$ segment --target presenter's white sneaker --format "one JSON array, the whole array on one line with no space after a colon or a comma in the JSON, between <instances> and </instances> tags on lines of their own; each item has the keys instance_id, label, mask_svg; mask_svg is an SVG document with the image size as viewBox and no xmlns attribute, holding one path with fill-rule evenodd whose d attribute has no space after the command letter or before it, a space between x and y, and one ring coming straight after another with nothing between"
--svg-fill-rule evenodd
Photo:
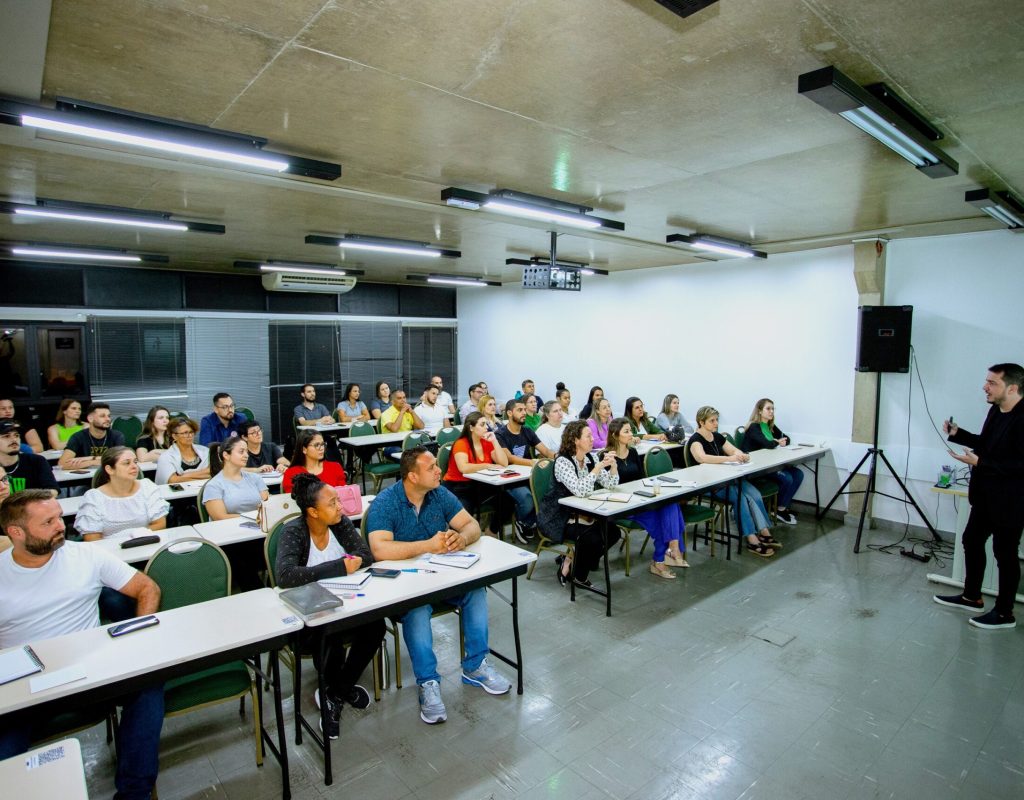
<instances>
[{"instance_id":1,"label":"presenter's white sneaker","mask_svg":"<svg viewBox=\"0 0 1024 800\"><path fill-rule=\"evenodd\" d=\"M442 701L439 682L434 680L430 680L419 686L420 717L424 722L431 725L445 722L447 718L445 706Z\"/></svg>"},{"instance_id":2,"label":"presenter's white sneaker","mask_svg":"<svg viewBox=\"0 0 1024 800\"><path fill-rule=\"evenodd\" d=\"M494 695L503 695L510 691L512 684L492 668L485 658L477 669L468 673L463 670L462 679L463 684L479 686L488 693Z\"/></svg>"}]
</instances>

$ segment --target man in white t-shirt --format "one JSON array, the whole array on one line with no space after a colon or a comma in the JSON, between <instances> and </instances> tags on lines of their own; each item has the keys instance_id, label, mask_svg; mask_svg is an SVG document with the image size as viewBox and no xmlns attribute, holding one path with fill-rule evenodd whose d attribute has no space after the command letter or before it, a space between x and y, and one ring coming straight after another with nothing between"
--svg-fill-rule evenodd
<instances>
[{"instance_id":1,"label":"man in white t-shirt","mask_svg":"<svg viewBox=\"0 0 1024 800\"><path fill-rule=\"evenodd\" d=\"M436 387L438 392L437 404L441 406L447 410L449 416L454 416L455 410L454 400L450 394L444 390L442 378L439 376L433 376L430 381L430 385Z\"/></svg>"},{"instance_id":2,"label":"man in white t-shirt","mask_svg":"<svg viewBox=\"0 0 1024 800\"><path fill-rule=\"evenodd\" d=\"M422 421L424 428L433 434L446 425L449 414L447 406L441 403L438 389L433 384L424 389L421 402L414 410L415 415Z\"/></svg>"},{"instance_id":3,"label":"man in white t-shirt","mask_svg":"<svg viewBox=\"0 0 1024 800\"><path fill-rule=\"evenodd\" d=\"M0 554L0 649L27 644L100 626L98 599L102 588L109 587L135 599L137 615L151 614L159 609L160 591L154 581L92 543L65 543L62 511L51 490L26 490L6 500L0 510L0 527L12 541L12 548ZM118 798L151 798L158 771L159 740L164 714L163 685L159 685L123 696L117 703L123 707L117 745L118 761L115 782ZM26 751L33 740L34 718L8 719L0 723L0 760Z\"/></svg>"}]
</instances>

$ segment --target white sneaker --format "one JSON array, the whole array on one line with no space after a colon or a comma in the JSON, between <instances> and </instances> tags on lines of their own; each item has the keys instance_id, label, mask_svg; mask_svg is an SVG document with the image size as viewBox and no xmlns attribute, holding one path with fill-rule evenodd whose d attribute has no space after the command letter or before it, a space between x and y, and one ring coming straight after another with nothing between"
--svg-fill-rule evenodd
<instances>
[{"instance_id":1,"label":"white sneaker","mask_svg":"<svg viewBox=\"0 0 1024 800\"><path fill-rule=\"evenodd\" d=\"M431 680L419 686L420 717L426 724L438 724L446 721L446 710L441 697L440 686L437 681Z\"/></svg>"}]
</instances>

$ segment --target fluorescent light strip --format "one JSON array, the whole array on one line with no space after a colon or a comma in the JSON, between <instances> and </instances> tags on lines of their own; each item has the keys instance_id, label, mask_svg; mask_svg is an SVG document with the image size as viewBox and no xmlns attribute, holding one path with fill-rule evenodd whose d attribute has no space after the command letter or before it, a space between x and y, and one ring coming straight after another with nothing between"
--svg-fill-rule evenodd
<instances>
[{"instance_id":1,"label":"fluorescent light strip","mask_svg":"<svg viewBox=\"0 0 1024 800\"><path fill-rule=\"evenodd\" d=\"M349 249L354 249L395 254L434 258L438 258L442 255L440 251L424 248L406 247L400 246L358 242L343 240L338 243L338 248Z\"/></svg>"},{"instance_id":2,"label":"fluorescent light strip","mask_svg":"<svg viewBox=\"0 0 1024 800\"><path fill-rule=\"evenodd\" d=\"M15 215L92 223L118 225L181 232L185 232L189 230L188 226L180 223L149 221L124 217L96 216L81 213L34 208L15 208Z\"/></svg>"},{"instance_id":3,"label":"fluorescent light strip","mask_svg":"<svg viewBox=\"0 0 1024 800\"><path fill-rule=\"evenodd\" d=\"M737 247L732 247L728 245L715 243L711 243L704 241L696 241L689 244L694 248L709 251L724 255L745 258L751 258L755 254Z\"/></svg>"},{"instance_id":4,"label":"fluorescent light strip","mask_svg":"<svg viewBox=\"0 0 1024 800\"><path fill-rule=\"evenodd\" d=\"M475 287L484 287L487 285L480 281L470 279L442 278L428 277L426 280L427 283Z\"/></svg>"},{"instance_id":5,"label":"fluorescent light strip","mask_svg":"<svg viewBox=\"0 0 1024 800\"><path fill-rule=\"evenodd\" d=\"M1024 227L1024 220L1014 214L1001 206L993 205L981 209L986 213L1002 223L1014 227Z\"/></svg>"},{"instance_id":6,"label":"fluorescent light strip","mask_svg":"<svg viewBox=\"0 0 1024 800\"><path fill-rule=\"evenodd\" d=\"M890 123L865 106L848 111L840 112L841 116L891 149L917 167L939 163L935 157L915 142L907 137Z\"/></svg>"},{"instance_id":7,"label":"fluorescent light strip","mask_svg":"<svg viewBox=\"0 0 1024 800\"><path fill-rule=\"evenodd\" d=\"M293 274L327 275L336 276L345 276L346 274L344 270L324 269L315 269L300 267L290 267L282 265L261 264L260 270L270 272L279 272Z\"/></svg>"},{"instance_id":8,"label":"fluorescent light strip","mask_svg":"<svg viewBox=\"0 0 1024 800\"><path fill-rule=\"evenodd\" d=\"M599 220L580 214L573 214L527 206L501 200L489 199L484 202L483 208L495 212L584 228L599 228L603 225Z\"/></svg>"},{"instance_id":9,"label":"fluorescent light strip","mask_svg":"<svg viewBox=\"0 0 1024 800\"><path fill-rule=\"evenodd\" d=\"M139 256L80 251L49 250L45 249L16 247L11 249L12 254L32 257L63 258L79 260L105 261L139 263L143 260Z\"/></svg>"},{"instance_id":10,"label":"fluorescent light strip","mask_svg":"<svg viewBox=\"0 0 1024 800\"><path fill-rule=\"evenodd\" d=\"M281 172L289 168L290 164L286 160L254 156L192 145L156 138L112 131L94 127L54 120L27 114L21 116L22 125L58 133L62 133L116 143L169 152L201 158Z\"/></svg>"}]
</instances>

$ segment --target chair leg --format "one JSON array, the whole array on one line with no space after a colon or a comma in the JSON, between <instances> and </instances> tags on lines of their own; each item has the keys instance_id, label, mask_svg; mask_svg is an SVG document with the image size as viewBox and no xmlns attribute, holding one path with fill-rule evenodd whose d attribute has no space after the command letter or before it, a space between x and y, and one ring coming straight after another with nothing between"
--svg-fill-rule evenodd
<instances>
[{"instance_id":1,"label":"chair leg","mask_svg":"<svg viewBox=\"0 0 1024 800\"><path fill-rule=\"evenodd\" d=\"M112 743L114 738L113 725L112 719L109 713L106 718L106 742L108 745Z\"/></svg>"},{"instance_id":2,"label":"chair leg","mask_svg":"<svg viewBox=\"0 0 1024 800\"><path fill-rule=\"evenodd\" d=\"M545 539L542 535L538 535L538 541L535 553L537 560L534 560L527 573L527 580L531 580L535 567L538 562L540 554L545 547L544 546Z\"/></svg>"},{"instance_id":3,"label":"chair leg","mask_svg":"<svg viewBox=\"0 0 1024 800\"><path fill-rule=\"evenodd\" d=\"M620 552L625 551L625 576L630 577L630 531L625 529L621 529L623 534L622 541L620 548Z\"/></svg>"},{"instance_id":4,"label":"chair leg","mask_svg":"<svg viewBox=\"0 0 1024 800\"><path fill-rule=\"evenodd\" d=\"M239 698L239 712L240 718L244 719L245 715L245 697L244 695Z\"/></svg>"},{"instance_id":5,"label":"chair leg","mask_svg":"<svg viewBox=\"0 0 1024 800\"><path fill-rule=\"evenodd\" d=\"M257 767L262 767L264 758L264 751L261 730L261 721L260 710L257 695L259 690L258 683L258 678L254 678L250 690L252 696L254 732L256 749L256 763ZM241 699L244 707L244 695Z\"/></svg>"},{"instance_id":6,"label":"chair leg","mask_svg":"<svg viewBox=\"0 0 1024 800\"><path fill-rule=\"evenodd\" d=\"M641 547L640 554L642 556L648 543L650 542L650 537L649 532L645 537L644 541Z\"/></svg>"},{"instance_id":7,"label":"chair leg","mask_svg":"<svg viewBox=\"0 0 1024 800\"><path fill-rule=\"evenodd\" d=\"M382 683L381 664L381 656L379 650L374 656L371 666L373 677L374 699L378 703L381 699L381 687Z\"/></svg>"},{"instance_id":8,"label":"chair leg","mask_svg":"<svg viewBox=\"0 0 1024 800\"><path fill-rule=\"evenodd\" d=\"M394 631L393 635L394 641L395 663L396 689L402 689L401 660L401 649L400 640L399 623L395 620L394 627Z\"/></svg>"}]
</instances>

